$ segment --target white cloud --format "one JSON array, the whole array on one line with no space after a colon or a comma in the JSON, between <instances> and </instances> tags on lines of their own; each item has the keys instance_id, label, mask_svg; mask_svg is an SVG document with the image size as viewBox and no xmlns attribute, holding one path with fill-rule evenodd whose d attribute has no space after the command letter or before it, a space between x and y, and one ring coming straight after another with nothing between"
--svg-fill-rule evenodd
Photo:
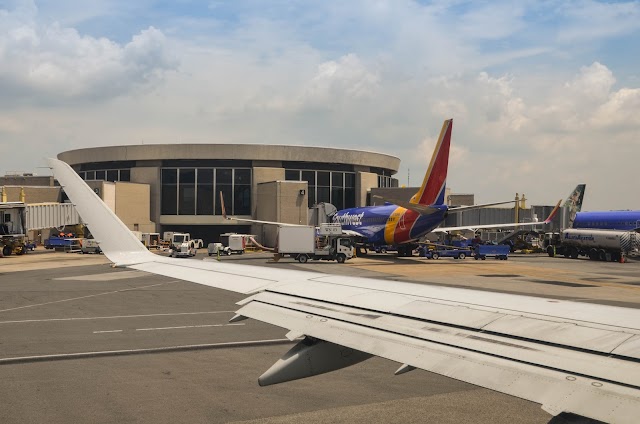
<instances>
[{"instance_id":1,"label":"white cloud","mask_svg":"<svg viewBox=\"0 0 640 424\"><path fill-rule=\"evenodd\" d=\"M598 128L612 129L615 133L617 129L621 130L626 129L637 130L640 126L640 88L623 88L610 94L607 100L596 109L590 123ZM631 141L637 145L640 143L640 134Z\"/></svg>"},{"instance_id":2,"label":"white cloud","mask_svg":"<svg viewBox=\"0 0 640 424\"><path fill-rule=\"evenodd\" d=\"M566 86L573 94L572 98L580 97L583 100L590 100L596 102L600 102L604 100L609 96L611 89L616 81L611 71L605 66L595 61L592 65L581 68L580 73L573 81L567 83Z\"/></svg>"},{"instance_id":3,"label":"white cloud","mask_svg":"<svg viewBox=\"0 0 640 424\"><path fill-rule=\"evenodd\" d=\"M374 95L376 89L379 83L379 77L375 72L369 71L356 55L350 54L342 57L337 61L329 61L319 64L317 73L305 87L303 97L303 102L320 103L324 105L330 105L342 99L354 99L369 98Z\"/></svg>"},{"instance_id":4,"label":"white cloud","mask_svg":"<svg viewBox=\"0 0 640 424\"><path fill-rule=\"evenodd\" d=\"M121 45L105 38L96 38L79 34L74 28L63 27L57 23L49 24L37 23L36 10L29 7L10 12L2 11L0 20L0 91L12 94L1 99L0 106L58 104L86 99L105 99L124 94L131 94L132 90L156 82L163 72L175 68L178 64L169 52L166 39L162 32L152 27L139 32L128 44Z\"/></svg>"}]
</instances>

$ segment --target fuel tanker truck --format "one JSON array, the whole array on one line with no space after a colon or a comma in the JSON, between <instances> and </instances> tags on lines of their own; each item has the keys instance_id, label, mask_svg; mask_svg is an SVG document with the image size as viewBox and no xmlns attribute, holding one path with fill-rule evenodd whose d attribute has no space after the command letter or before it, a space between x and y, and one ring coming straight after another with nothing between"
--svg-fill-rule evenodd
<instances>
[{"instance_id":1,"label":"fuel tanker truck","mask_svg":"<svg viewBox=\"0 0 640 424\"><path fill-rule=\"evenodd\" d=\"M580 255L589 257L592 260L610 261L622 262L628 254L632 252L637 253L640 251L640 234L634 231L607 230L597 229L579 229L571 228L563 230L559 233L549 233L545 234L545 242L547 245L547 252L549 256L563 255L564 257L575 259Z\"/></svg>"}]
</instances>

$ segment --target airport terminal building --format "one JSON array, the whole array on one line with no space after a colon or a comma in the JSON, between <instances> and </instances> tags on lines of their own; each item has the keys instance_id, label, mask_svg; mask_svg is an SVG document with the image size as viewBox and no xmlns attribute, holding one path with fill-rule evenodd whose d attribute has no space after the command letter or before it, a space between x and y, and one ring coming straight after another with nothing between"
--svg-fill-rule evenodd
<instances>
[{"instance_id":1,"label":"airport terminal building","mask_svg":"<svg viewBox=\"0 0 640 424\"><path fill-rule=\"evenodd\" d=\"M319 203L328 202L338 209L367 205L367 192L375 187L397 187L397 180L393 176L398 170L400 159L386 154L344 149L295 146L235 144L168 144L97 147L60 152L58 158L70 164L87 183L102 196L101 190L115 190L135 184L148 185L149 219L157 232L170 231L190 232L193 237L216 242L218 235L227 232L251 232L251 226L223 219L219 193L222 191L227 214L239 217L303 224L309 224L308 209ZM121 203L135 203L136 197L145 197L145 191L127 189L128 195L118 197ZM124 222L133 230L149 231L149 223ZM122 210L128 206L121 204L118 209Z\"/></svg>"}]
</instances>

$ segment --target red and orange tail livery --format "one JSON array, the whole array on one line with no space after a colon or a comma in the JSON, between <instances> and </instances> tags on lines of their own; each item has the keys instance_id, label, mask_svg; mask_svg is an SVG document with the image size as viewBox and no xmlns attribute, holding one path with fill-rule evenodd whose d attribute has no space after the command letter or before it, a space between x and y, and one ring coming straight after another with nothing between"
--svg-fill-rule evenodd
<instances>
[{"instance_id":1,"label":"red and orange tail livery","mask_svg":"<svg viewBox=\"0 0 640 424\"><path fill-rule=\"evenodd\" d=\"M411 198L411 203L423 205L440 205L444 204L444 200L450 148L452 129L452 118L444 122L430 163L419 191Z\"/></svg>"}]
</instances>

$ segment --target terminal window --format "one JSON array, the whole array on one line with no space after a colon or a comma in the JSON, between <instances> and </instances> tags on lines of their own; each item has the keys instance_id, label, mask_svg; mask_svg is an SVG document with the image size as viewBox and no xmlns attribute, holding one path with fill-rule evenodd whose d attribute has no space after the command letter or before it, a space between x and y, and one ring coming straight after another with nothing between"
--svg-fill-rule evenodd
<instances>
[{"instance_id":1,"label":"terminal window","mask_svg":"<svg viewBox=\"0 0 640 424\"><path fill-rule=\"evenodd\" d=\"M251 210L251 183L252 173L250 168L184 168L162 168L161 173L161 214L166 215L222 215L222 209L218 193L223 192L226 212L231 215L249 215Z\"/></svg>"},{"instance_id":2,"label":"terminal window","mask_svg":"<svg viewBox=\"0 0 640 424\"><path fill-rule=\"evenodd\" d=\"M285 172L285 179L291 181L306 181L308 184L308 206L311 207L318 203L324 202L333 204L336 208L341 209L347 208L355 206L355 173L351 172L333 171L325 171L303 170L287 169Z\"/></svg>"}]
</instances>

